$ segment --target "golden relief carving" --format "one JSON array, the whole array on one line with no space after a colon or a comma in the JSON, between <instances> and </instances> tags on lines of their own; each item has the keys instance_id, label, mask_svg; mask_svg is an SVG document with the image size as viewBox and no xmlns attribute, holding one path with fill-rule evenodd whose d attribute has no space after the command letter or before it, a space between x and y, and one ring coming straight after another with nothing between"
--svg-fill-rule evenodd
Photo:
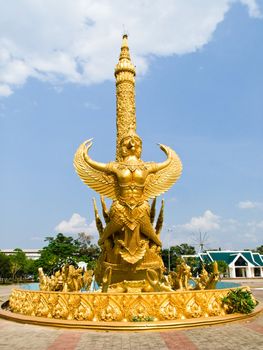
<instances>
[{"instance_id":1,"label":"golden relief carving","mask_svg":"<svg viewBox=\"0 0 263 350\"><path fill-rule=\"evenodd\" d=\"M115 68L116 88L116 127L117 131L116 148L116 159L118 162L121 158L120 144L123 137L127 132L127 128L128 129L136 131L136 118L135 95L135 77L136 73L135 68L131 61L130 56L128 44L128 39L127 35L124 35L123 38L119 60Z\"/></svg>"},{"instance_id":2,"label":"golden relief carving","mask_svg":"<svg viewBox=\"0 0 263 350\"><path fill-rule=\"evenodd\" d=\"M103 321L132 321L136 318L143 320L151 319L155 321L176 320L214 316L222 316L226 315L226 311L223 306L221 300L230 290L214 290L169 292L139 293L115 293L111 294L99 293L58 292L38 291L27 291L19 289L14 289L10 297L9 304L10 308L13 312L25 315L70 320Z\"/></svg>"}]
</instances>

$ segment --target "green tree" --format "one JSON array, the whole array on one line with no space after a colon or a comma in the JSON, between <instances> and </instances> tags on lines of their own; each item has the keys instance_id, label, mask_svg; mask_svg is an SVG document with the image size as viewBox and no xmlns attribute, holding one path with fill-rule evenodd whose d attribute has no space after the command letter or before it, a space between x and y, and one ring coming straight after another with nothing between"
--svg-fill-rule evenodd
<instances>
[{"instance_id":1,"label":"green tree","mask_svg":"<svg viewBox=\"0 0 263 350\"><path fill-rule=\"evenodd\" d=\"M194 255L196 254L195 247L191 246L186 243L183 243L180 245L173 246L168 249L163 249L162 252L162 258L165 266L168 270L169 262L169 255L170 257L170 269L171 271L175 269L177 264L178 264L178 258L179 258L183 255Z\"/></svg>"},{"instance_id":2,"label":"green tree","mask_svg":"<svg viewBox=\"0 0 263 350\"><path fill-rule=\"evenodd\" d=\"M169 266L168 259L169 261L169 249L165 248L166 249L162 249L162 254L161 252L162 258L162 259L167 270L168 270Z\"/></svg>"},{"instance_id":3,"label":"green tree","mask_svg":"<svg viewBox=\"0 0 263 350\"><path fill-rule=\"evenodd\" d=\"M38 265L37 260L29 259L27 259L25 269L25 273L26 277L31 276L33 276L34 279L37 280L38 274Z\"/></svg>"},{"instance_id":4,"label":"green tree","mask_svg":"<svg viewBox=\"0 0 263 350\"><path fill-rule=\"evenodd\" d=\"M79 246L78 255L78 261L83 261L87 263L88 270L89 269L94 269L98 258L100 253L100 249L97 245L93 244L91 244L91 236L83 232L82 232L78 234L78 236L77 241Z\"/></svg>"},{"instance_id":5,"label":"green tree","mask_svg":"<svg viewBox=\"0 0 263 350\"><path fill-rule=\"evenodd\" d=\"M195 255L196 253L195 249L194 247L189 245L186 243L182 243L181 245L177 245L173 247L171 247L172 250L173 248L175 252L178 256L187 255Z\"/></svg>"},{"instance_id":6,"label":"green tree","mask_svg":"<svg viewBox=\"0 0 263 350\"><path fill-rule=\"evenodd\" d=\"M225 275L228 273L228 265L225 261L221 260L217 261L218 266L218 270L220 274Z\"/></svg>"},{"instance_id":7,"label":"green tree","mask_svg":"<svg viewBox=\"0 0 263 350\"><path fill-rule=\"evenodd\" d=\"M92 239L91 235L88 234L84 232L80 232L79 234L78 232L78 236L77 240L79 244L79 246L80 254L83 250L83 253L85 253L85 250L88 249L91 244L91 239Z\"/></svg>"},{"instance_id":8,"label":"green tree","mask_svg":"<svg viewBox=\"0 0 263 350\"><path fill-rule=\"evenodd\" d=\"M225 275L228 271L228 265L225 261L221 260L218 260L217 262L219 274ZM213 263L211 262L209 263L205 263L204 266L206 270L208 273L212 273L213 271ZM201 263L199 267L199 274L201 273L203 264Z\"/></svg>"},{"instance_id":9,"label":"green tree","mask_svg":"<svg viewBox=\"0 0 263 350\"><path fill-rule=\"evenodd\" d=\"M260 246L256 248L256 252L262 255L263 255L263 245Z\"/></svg>"},{"instance_id":10,"label":"green tree","mask_svg":"<svg viewBox=\"0 0 263 350\"><path fill-rule=\"evenodd\" d=\"M13 281L14 280L20 277L21 278L23 278L25 274L26 270L27 258L25 254L21 249L17 248L15 249L14 250L15 254L10 255L11 269L11 273Z\"/></svg>"},{"instance_id":11,"label":"green tree","mask_svg":"<svg viewBox=\"0 0 263 350\"><path fill-rule=\"evenodd\" d=\"M36 263L36 267L42 267L47 275L53 274L57 270L61 268L65 263L71 264L76 266L79 261L83 261L87 263L89 268L94 268L97 259L99 255L100 249L95 245L91 244L91 238L88 234L82 233L78 234L77 240L70 236L66 236L59 232L56 237L46 237L45 241L48 242L48 245L42 249L40 257Z\"/></svg>"},{"instance_id":12,"label":"green tree","mask_svg":"<svg viewBox=\"0 0 263 350\"><path fill-rule=\"evenodd\" d=\"M66 263L70 263L71 264L76 265L77 258L79 249L79 243L70 236L65 236L61 233L58 233L56 237L46 237L44 241L48 242L48 245L42 249L40 257L36 263L38 267L43 267L44 271L48 274L52 274L53 273Z\"/></svg>"},{"instance_id":13,"label":"green tree","mask_svg":"<svg viewBox=\"0 0 263 350\"><path fill-rule=\"evenodd\" d=\"M53 254L63 259L67 259L68 257L72 257L77 255L78 253L79 245L78 241L73 239L73 237L69 236L65 236L61 233L58 233L56 237L46 237L45 242L46 240L48 242L48 246L43 249L43 250L47 249Z\"/></svg>"},{"instance_id":14,"label":"green tree","mask_svg":"<svg viewBox=\"0 0 263 350\"><path fill-rule=\"evenodd\" d=\"M4 253L0 252L0 277L5 283L5 280L11 277L11 265L10 256L5 255Z\"/></svg>"}]
</instances>

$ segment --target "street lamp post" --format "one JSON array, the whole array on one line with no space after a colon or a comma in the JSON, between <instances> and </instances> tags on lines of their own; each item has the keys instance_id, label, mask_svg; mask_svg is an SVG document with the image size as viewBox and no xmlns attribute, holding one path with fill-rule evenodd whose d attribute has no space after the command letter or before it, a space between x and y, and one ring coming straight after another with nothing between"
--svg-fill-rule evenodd
<instances>
[{"instance_id":1,"label":"street lamp post","mask_svg":"<svg viewBox=\"0 0 263 350\"><path fill-rule=\"evenodd\" d=\"M170 273L170 247L169 245L168 252L168 273Z\"/></svg>"},{"instance_id":2,"label":"street lamp post","mask_svg":"<svg viewBox=\"0 0 263 350\"><path fill-rule=\"evenodd\" d=\"M171 260L170 257L170 234L172 231L172 229L170 228L167 229L168 233L168 272L169 274L171 270L170 267Z\"/></svg>"}]
</instances>

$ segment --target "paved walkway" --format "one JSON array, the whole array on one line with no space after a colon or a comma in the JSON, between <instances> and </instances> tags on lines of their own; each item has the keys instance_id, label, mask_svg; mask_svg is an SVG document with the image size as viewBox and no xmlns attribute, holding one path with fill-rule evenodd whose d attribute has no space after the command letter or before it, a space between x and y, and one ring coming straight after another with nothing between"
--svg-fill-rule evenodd
<instances>
[{"instance_id":1,"label":"paved walkway","mask_svg":"<svg viewBox=\"0 0 263 350\"><path fill-rule=\"evenodd\" d=\"M174 350L193 350L197 349L204 350L231 350L235 349L242 350L256 350L263 349L263 313L261 315L248 321L210 327L202 327L194 329L184 330L175 330L160 332L125 332L121 333L107 332L97 332L86 330L74 330L21 324L0 319L0 350L7 350L90 350L163 350L167 349ZM253 282L253 293L259 300L263 301L263 279L258 281L256 285ZM10 292L11 287L6 287L0 286L0 299L6 300Z\"/></svg>"}]
</instances>

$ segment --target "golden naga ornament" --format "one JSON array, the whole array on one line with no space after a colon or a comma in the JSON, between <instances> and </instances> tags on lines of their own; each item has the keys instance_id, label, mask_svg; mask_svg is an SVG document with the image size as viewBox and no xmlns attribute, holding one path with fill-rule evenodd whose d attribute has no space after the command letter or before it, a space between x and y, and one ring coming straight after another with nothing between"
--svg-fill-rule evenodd
<instances>
[{"instance_id":1,"label":"golden naga ornament","mask_svg":"<svg viewBox=\"0 0 263 350\"><path fill-rule=\"evenodd\" d=\"M160 254L161 243L160 235L163 219L163 204L155 227L153 226L155 214L155 198L169 189L180 177L182 170L182 164L177 154L168 146L160 144L160 149L166 154L166 160L160 163L150 162L144 162L141 158L142 140L136 133L135 94L135 68L131 62L128 48L127 35L124 34L119 61L115 69L117 105L117 123L116 160L105 164L95 161L90 157L89 152L93 141L88 140L81 144L75 155L74 164L77 173L84 183L101 195L103 214L106 225L103 224L98 213L96 202L94 200L94 208L97 227L100 235L99 244L102 250L95 273L97 282L102 283L102 291L121 290L125 291L129 290L152 291L171 290L169 283L165 280L163 273L165 269ZM107 210L103 196L113 200L110 210ZM147 201L154 199L151 207Z\"/></svg>"}]
</instances>

